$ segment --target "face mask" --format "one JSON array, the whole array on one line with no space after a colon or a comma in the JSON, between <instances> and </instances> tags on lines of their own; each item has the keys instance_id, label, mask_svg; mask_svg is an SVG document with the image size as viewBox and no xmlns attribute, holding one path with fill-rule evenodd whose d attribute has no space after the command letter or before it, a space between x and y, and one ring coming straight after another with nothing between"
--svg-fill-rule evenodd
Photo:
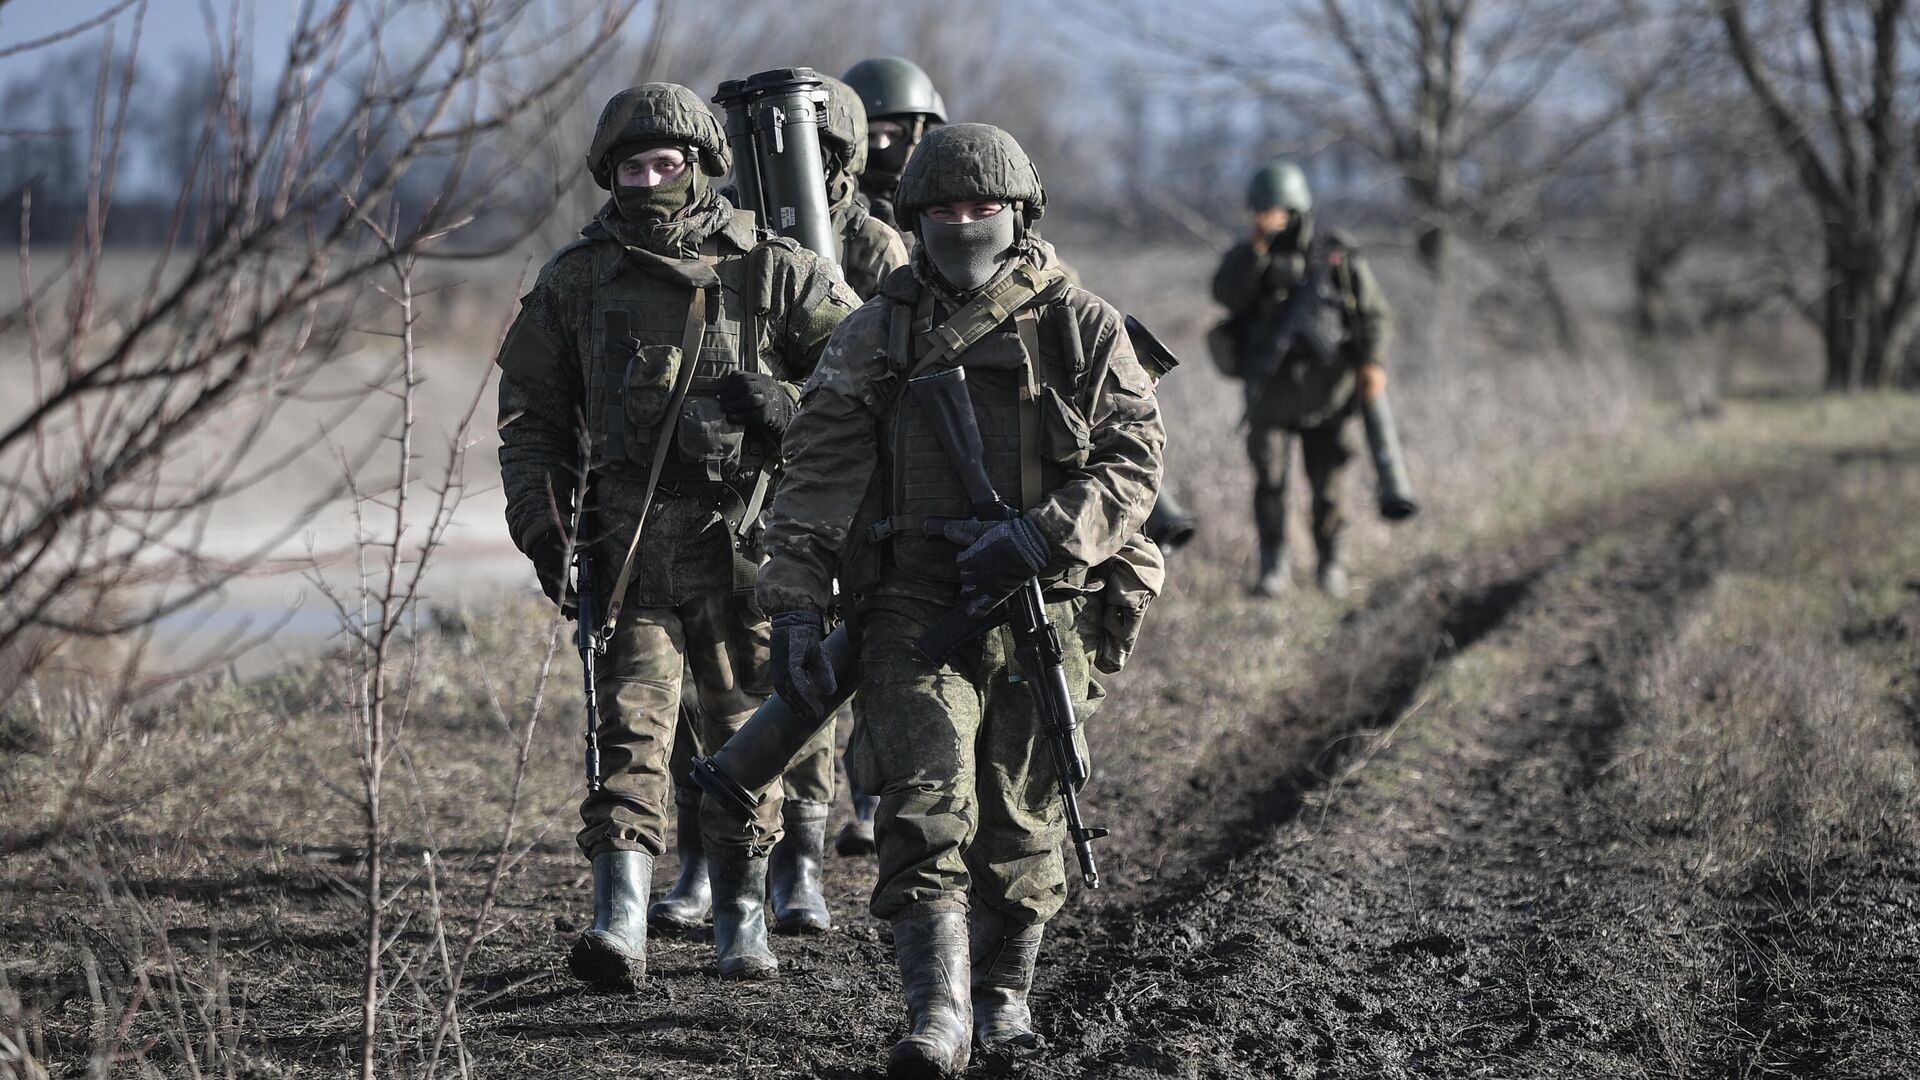
<instances>
[{"instance_id":1,"label":"face mask","mask_svg":"<svg viewBox=\"0 0 1920 1080\"><path fill-rule=\"evenodd\" d=\"M991 217L966 223L938 223L921 214L919 234L932 264L947 281L962 292L970 292L986 285L1013 254L1017 209L1009 204Z\"/></svg>"},{"instance_id":2,"label":"face mask","mask_svg":"<svg viewBox=\"0 0 1920 1080\"><path fill-rule=\"evenodd\" d=\"M902 138L894 141L888 146L882 149L869 149L868 163L864 175L891 177L899 177L914 147L907 138Z\"/></svg>"},{"instance_id":3,"label":"face mask","mask_svg":"<svg viewBox=\"0 0 1920 1080\"><path fill-rule=\"evenodd\" d=\"M689 162L687 169L679 178L666 181L651 187L616 185L613 190L616 206L626 220L635 224L653 224L673 219L690 205L695 196L695 179L700 170L697 163Z\"/></svg>"}]
</instances>

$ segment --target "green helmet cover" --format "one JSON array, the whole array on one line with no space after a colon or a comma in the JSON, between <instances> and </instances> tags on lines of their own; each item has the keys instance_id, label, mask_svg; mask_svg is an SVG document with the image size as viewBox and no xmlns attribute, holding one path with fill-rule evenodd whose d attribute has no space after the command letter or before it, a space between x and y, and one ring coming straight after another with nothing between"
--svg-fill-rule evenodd
<instances>
[{"instance_id":1,"label":"green helmet cover","mask_svg":"<svg viewBox=\"0 0 1920 1080\"><path fill-rule=\"evenodd\" d=\"M821 142L849 173L857 175L865 170L868 152L866 112L862 100L847 83L830 76L821 76L829 95L825 120L820 132Z\"/></svg>"},{"instance_id":2,"label":"green helmet cover","mask_svg":"<svg viewBox=\"0 0 1920 1080\"><path fill-rule=\"evenodd\" d=\"M937 128L927 134L905 167L896 191L895 204L900 220L911 223L926 206L962 200L995 200L1024 203L1027 223L1041 216L1046 194L1031 160L1011 135L1000 128L987 124L965 123Z\"/></svg>"},{"instance_id":3,"label":"green helmet cover","mask_svg":"<svg viewBox=\"0 0 1920 1080\"><path fill-rule=\"evenodd\" d=\"M1271 162L1255 172L1249 184L1247 198L1249 208L1257 212L1279 207L1295 214L1305 214L1312 210L1312 196L1305 174L1298 164L1285 158Z\"/></svg>"},{"instance_id":4,"label":"green helmet cover","mask_svg":"<svg viewBox=\"0 0 1920 1080\"><path fill-rule=\"evenodd\" d=\"M687 87L670 83L646 83L620 91L603 107L587 156L588 167L600 188L611 190L615 150L643 142L683 144L694 148L702 171L713 178L727 174L731 160L723 130L703 100Z\"/></svg>"},{"instance_id":5,"label":"green helmet cover","mask_svg":"<svg viewBox=\"0 0 1920 1080\"><path fill-rule=\"evenodd\" d=\"M862 100L868 119L911 114L922 114L943 125L947 119L944 101L928 75L912 61L898 57L881 57L862 61L849 68L842 78Z\"/></svg>"}]
</instances>

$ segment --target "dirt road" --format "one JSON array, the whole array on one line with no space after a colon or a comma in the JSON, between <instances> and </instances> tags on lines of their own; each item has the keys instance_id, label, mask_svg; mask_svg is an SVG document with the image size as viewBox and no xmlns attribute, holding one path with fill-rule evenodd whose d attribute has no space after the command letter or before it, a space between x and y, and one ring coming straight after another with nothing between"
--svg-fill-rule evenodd
<instances>
[{"instance_id":1,"label":"dirt road","mask_svg":"<svg viewBox=\"0 0 1920 1080\"><path fill-rule=\"evenodd\" d=\"M1306 597L1289 613L1239 596L1237 567L1180 566L1188 582L1154 618L1159 643L1090 725L1098 770L1088 813L1116 834L1104 847L1110 887L1076 896L1049 934L1035 1006L1051 1052L1019 1067L984 1062L973 1074L1044 1077L1903 1076L1920 1071L1920 855L1914 814L1920 742L1919 454L1909 445L1801 451L1766 467L1644 485L1515 534L1415 562L1368 587L1351 613ZM31 1008L19 1021L56 1075L84 1075L104 1032L169 1076L218 1060L244 1076L342 1076L359 1023L352 820L299 772L346 783L326 738L294 755L194 770L222 799L124 795L122 809L58 836L10 814L0 922L8 984ZM706 940L656 939L647 994L635 1000L582 994L560 964L583 915L584 870L567 837L573 745L565 712L535 755L527 855L512 867L467 973L456 1032L468 1076L871 1077L902 1022L886 928L864 915L865 864L830 861L837 928L825 937L780 942L782 979L745 988L712 980ZM469 714L452 673L417 721L421 820L435 824L433 898L456 931L471 922L495 857L500 734ZM389 993L393 1076L425 1071L442 969L419 846L398 848L406 886ZM1180 641L1211 642L1205 661L1183 657ZM440 1075L462 1073L450 1049Z\"/></svg>"}]
</instances>

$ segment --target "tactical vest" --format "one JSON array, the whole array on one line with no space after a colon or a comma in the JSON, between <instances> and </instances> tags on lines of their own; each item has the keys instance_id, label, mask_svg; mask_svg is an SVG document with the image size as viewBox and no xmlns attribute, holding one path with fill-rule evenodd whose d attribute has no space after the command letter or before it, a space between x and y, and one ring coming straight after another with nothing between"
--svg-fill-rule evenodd
<instances>
[{"instance_id":1,"label":"tactical vest","mask_svg":"<svg viewBox=\"0 0 1920 1080\"><path fill-rule=\"evenodd\" d=\"M634 263L617 242L595 243L595 270L591 314L592 340L587 399L595 469L644 479L666 419L666 411L678 373L693 289ZM758 468L770 449L724 421L717 398L720 380L744 367L763 371L756 346L742 349L743 335L757 335L750 313L756 267L768 262L764 254L711 256L721 287L709 290L708 315L693 376L662 474L664 481L723 480Z\"/></svg>"},{"instance_id":2,"label":"tactical vest","mask_svg":"<svg viewBox=\"0 0 1920 1080\"><path fill-rule=\"evenodd\" d=\"M1025 511L1086 464L1091 451L1090 428L1077 402L1087 362L1062 325L1075 319L1072 309L1058 301L1065 283L1056 283L1018 312L959 354L982 443L985 469L1002 501ZM926 517L971 517L972 508L956 471L918 403L903 388L888 418L881 450L887 514L868 534L884 542L891 572L937 582L958 582L955 545L925 533ZM904 297L890 291L894 332L890 333L889 366L902 384L937 344L936 329L948 313L938 312L931 293L920 287L917 297ZM1045 581L1078 589L1085 581L1084 569ZM1023 420L1022 393L1031 385L1037 392L1030 417ZM1029 321L1025 336L1039 355L1031 357L1017 323Z\"/></svg>"}]
</instances>

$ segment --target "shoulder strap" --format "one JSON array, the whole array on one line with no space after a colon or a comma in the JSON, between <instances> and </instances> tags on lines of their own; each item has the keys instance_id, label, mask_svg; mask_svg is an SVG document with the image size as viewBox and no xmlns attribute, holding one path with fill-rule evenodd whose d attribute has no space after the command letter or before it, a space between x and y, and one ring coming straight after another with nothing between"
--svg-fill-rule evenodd
<instances>
[{"instance_id":1,"label":"shoulder strap","mask_svg":"<svg viewBox=\"0 0 1920 1080\"><path fill-rule=\"evenodd\" d=\"M1035 508L1042 496L1042 466L1040 456L1041 422L1037 368L1040 356L1038 337L1038 310L1029 306L1015 315L1016 328L1022 348L1025 381L1019 396L1019 424L1021 484L1021 499L1020 508L1023 512Z\"/></svg>"},{"instance_id":2,"label":"shoulder strap","mask_svg":"<svg viewBox=\"0 0 1920 1080\"><path fill-rule=\"evenodd\" d=\"M636 556L666 459L672 447L679 417L693 379L704 338L709 289L702 287L694 289L683 334L681 363L668 404L664 424L655 445L633 535L606 605L603 625L599 629L603 636L611 635L616 625L632 575Z\"/></svg>"},{"instance_id":3,"label":"shoulder strap","mask_svg":"<svg viewBox=\"0 0 1920 1080\"><path fill-rule=\"evenodd\" d=\"M930 348L913 363L909 378L936 368L955 364L966 350L990 333L1063 276L1057 268L1039 268L1023 263L994 286L985 290L937 326L930 327L924 336Z\"/></svg>"}]
</instances>

